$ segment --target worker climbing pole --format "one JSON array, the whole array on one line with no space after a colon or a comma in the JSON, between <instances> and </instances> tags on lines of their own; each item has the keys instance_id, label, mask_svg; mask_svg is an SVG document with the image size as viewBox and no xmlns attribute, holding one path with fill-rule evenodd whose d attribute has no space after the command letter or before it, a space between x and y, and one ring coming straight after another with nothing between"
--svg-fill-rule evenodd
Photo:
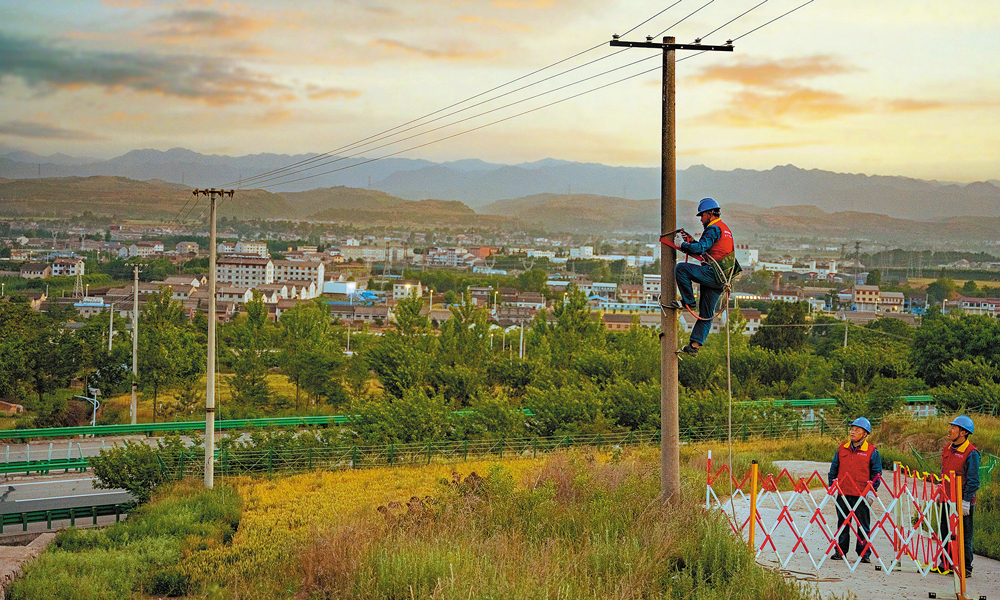
<instances>
[{"instance_id":1,"label":"worker climbing pole","mask_svg":"<svg viewBox=\"0 0 1000 600\"><path fill-rule=\"evenodd\" d=\"M714 198L703 198L698 205L697 215L705 229L698 240L682 229L661 235L662 244L700 260L698 265L686 261L675 266L675 280L682 299L660 304L664 310L687 310L695 319L689 343L680 350L685 354L695 356L710 332L711 324L721 300L728 306L728 299L732 291L732 281L742 270L735 256L735 246L732 232L721 219L721 208ZM700 300L696 303L692 282L697 282L700 287ZM675 237L680 237L680 244L675 243Z\"/></svg>"}]
</instances>

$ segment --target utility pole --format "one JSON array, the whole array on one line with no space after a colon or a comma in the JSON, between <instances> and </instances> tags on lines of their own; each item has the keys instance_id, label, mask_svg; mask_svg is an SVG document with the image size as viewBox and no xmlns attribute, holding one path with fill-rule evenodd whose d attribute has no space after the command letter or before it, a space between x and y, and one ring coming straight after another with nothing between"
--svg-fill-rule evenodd
<instances>
[{"instance_id":1,"label":"utility pole","mask_svg":"<svg viewBox=\"0 0 1000 600\"><path fill-rule=\"evenodd\" d=\"M217 252L216 199L228 196L232 199L235 190L217 190L214 188L201 190L196 189L192 192L194 196L203 195L208 196L210 200L210 220L209 269L208 294L209 292L207 356L206 413L205 440L205 469L204 484L207 489L212 489L214 485L214 453L215 441L214 436L215 414L215 356L216 334L216 256Z\"/></svg>"},{"instance_id":2,"label":"utility pole","mask_svg":"<svg viewBox=\"0 0 1000 600\"><path fill-rule=\"evenodd\" d=\"M132 334L133 340L132 382L131 389L131 424L137 424L137 359L138 337L138 281L139 267L134 265L133 306Z\"/></svg>"},{"instance_id":3,"label":"utility pole","mask_svg":"<svg viewBox=\"0 0 1000 600\"><path fill-rule=\"evenodd\" d=\"M730 40L725 46L702 45L699 38L694 44L677 44L673 36L664 37L662 43L657 43L648 35L645 42L629 42L620 40L617 33L610 42L610 46L657 49L663 53L662 79L661 168L661 234L676 231L676 175L675 50L683 50L731 52L735 49ZM680 477L678 381L677 332L677 312L669 309L661 312L661 501L677 503L681 498ZM676 262L676 250L661 246L661 283L660 304L667 307L677 297L674 273Z\"/></svg>"}]
</instances>

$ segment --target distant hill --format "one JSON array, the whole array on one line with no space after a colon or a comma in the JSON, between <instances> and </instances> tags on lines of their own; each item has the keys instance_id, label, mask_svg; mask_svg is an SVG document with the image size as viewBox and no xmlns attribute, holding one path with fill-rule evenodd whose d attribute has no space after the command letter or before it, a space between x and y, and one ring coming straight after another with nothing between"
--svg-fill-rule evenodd
<instances>
[{"instance_id":1,"label":"distant hill","mask_svg":"<svg viewBox=\"0 0 1000 600\"><path fill-rule=\"evenodd\" d=\"M122 177L104 176L0 180L0 212L27 214L79 215L88 210L94 214L134 218L151 218L172 219L183 209L181 217L196 218L203 212L200 207L208 204L203 196L195 201L191 194L192 188L159 180L137 181ZM283 197L261 190L246 190L219 203L219 215L244 219L286 216L294 211Z\"/></svg>"},{"instance_id":2,"label":"distant hill","mask_svg":"<svg viewBox=\"0 0 1000 600\"><path fill-rule=\"evenodd\" d=\"M341 186L330 188L322 188L299 192L288 192L280 193L290 204L299 218L304 218L328 211L348 211L382 209L405 203L408 201L390 195L385 192Z\"/></svg>"},{"instance_id":3,"label":"distant hill","mask_svg":"<svg viewBox=\"0 0 1000 600\"><path fill-rule=\"evenodd\" d=\"M1000 218L951 217L930 222L894 218L879 214L857 211L826 212L814 206L805 205L764 208L747 204L723 205L723 216L737 237L778 234L825 238L870 239L907 247L952 241L970 243L1000 239ZM540 194L519 198L499 201L477 209L484 214L507 215L523 222L553 231L573 231L610 234L622 231L655 234L659 233L660 199L634 201L604 196ZM693 233L701 232L701 225L695 215L696 203L680 199L677 203L677 225Z\"/></svg>"},{"instance_id":4,"label":"distant hill","mask_svg":"<svg viewBox=\"0 0 1000 600\"><path fill-rule=\"evenodd\" d=\"M59 155L44 157L9 152L0 157L0 177L23 178L52 177L108 175L140 180L157 179L199 187L217 187L305 161L312 161L290 170L308 169L292 178L310 177L278 187L278 179L251 181L241 187L263 187L275 193L300 192L317 188L348 187L382 192L404 200L433 199L459 201L475 209L500 200L546 194L601 196L640 200L659 197L660 174L658 168L617 167L549 159L515 165L497 164L471 159L443 163L399 158L369 161L363 157L324 157L314 154L290 155L264 154L242 156L202 155L180 147L166 151L135 150L110 160L81 163L81 159ZM964 184L930 181L901 177L837 173L785 165L762 171L748 170L719 171L696 165L677 172L677 197L694 201L705 196L714 196L724 204L743 204L766 208L807 205L816 207L829 214L854 211L878 213L901 219L931 221L946 217L971 216L1000 217L1000 180Z\"/></svg>"}]
</instances>

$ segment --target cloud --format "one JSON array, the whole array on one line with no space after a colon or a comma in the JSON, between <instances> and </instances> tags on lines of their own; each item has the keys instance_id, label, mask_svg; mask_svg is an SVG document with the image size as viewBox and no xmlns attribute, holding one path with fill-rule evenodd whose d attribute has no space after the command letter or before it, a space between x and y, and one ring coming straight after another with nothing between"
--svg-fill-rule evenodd
<instances>
[{"instance_id":1,"label":"cloud","mask_svg":"<svg viewBox=\"0 0 1000 600\"><path fill-rule=\"evenodd\" d=\"M306 96L310 99L315 100L338 99L352 99L361 96L361 92L356 90L337 88L322 88L318 86L308 86L306 89Z\"/></svg>"},{"instance_id":2,"label":"cloud","mask_svg":"<svg viewBox=\"0 0 1000 600\"><path fill-rule=\"evenodd\" d=\"M0 79L7 76L20 77L31 87L75 89L84 86L96 86L111 90L125 89L203 101L213 104L228 104L247 100L268 101L280 94L283 98L291 92L287 86L238 66L227 58L185 55L164 55L146 52L115 52L65 49L31 40L9 37L0 32Z\"/></svg>"},{"instance_id":3,"label":"cloud","mask_svg":"<svg viewBox=\"0 0 1000 600\"><path fill-rule=\"evenodd\" d=\"M703 148L688 148L682 151L678 151L678 155L693 156L711 154L715 154L721 152L756 152L772 150L783 150L828 144L830 142L824 141L816 141L802 140L804 141L749 144L731 146Z\"/></svg>"},{"instance_id":4,"label":"cloud","mask_svg":"<svg viewBox=\"0 0 1000 600\"><path fill-rule=\"evenodd\" d=\"M895 113L912 112L916 112L930 110L935 110L950 107L946 104L939 101L932 101L909 99L896 99L888 102L886 106L886 111Z\"/></svg>"},{"instance_id":5,"label":"cloud","mask_svg":"<svg viewBox=\"0 0 1000 600\"><path fill-rule=\"evenodd\" d=\"M228 15L212 10L177 10L170 14L153 21L153 29L148 35L158 40L170 43L187 43L193 40L228 38L244 39L249 38L273 25L273 21L266 19L256 19L235 15Z\"/></svg>"},{"instance_id":6,"label":"cloud","mask_svg":"<svg viewBox=\"0 0 1000 600\"><path fill-rule=\"evenodd\" d=\"M106 139L87 132L50 126L38 123L19 121L10 121L0 124L0 135L6 135L29 138L50 139L90 141Z\"/></svg>"},{"instance_id":7,"label":"cloud","mask_svg":"<svg viewBox=\"0 0 1000 600\"><path fill-rule=\"evenodd\" d=\"M496 53L482 51L459 47L454 47L444 50L440 50L428 48L423 48L394 40L384 39L376 39L371 42L372 45L386 49L393 52L402 53L438 60L466 60L479 59L493 55Z\"/></svg>"},{"instance_id":8,"label":"cloud","mask_svg":"<svg viewBox=\"0 0 1000 600\"><path fill-rule=\"evenodd\" d=\"M798 88L769 93L746 90L737 93L727 108L708 114L698 120L704 123L732 127L788 127L788 122L793 120L804 121L825 120L858 113L868 112L869 108L850 100L842 94L805 88Z\"/></svg>"},{"instance_id":9,"label":"cloud","mask_svg":"<svg viewBox=\"0 0 1000 600\"><path fill-rule=\"evenodd\" d=\"M814 56L793 60L746 62L734 65L712 65L705 68L698 74L691 77L695 82L704 83L718 81L730 83L737 83L750 87L781 88L794 85L799 80L859 71L859 68L841 62L836 58L828 56Z\"/></svg>"}]
</instances>

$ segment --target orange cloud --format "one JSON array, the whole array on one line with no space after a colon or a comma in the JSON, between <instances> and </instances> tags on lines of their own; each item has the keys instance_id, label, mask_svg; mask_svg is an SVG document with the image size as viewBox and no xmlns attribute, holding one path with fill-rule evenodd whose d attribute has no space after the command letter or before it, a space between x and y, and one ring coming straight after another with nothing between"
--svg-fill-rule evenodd
<instances>
[{"instance_id":1,"label":"orange cloud","mask_svg":"<svg viewBox=\"0 0 1000 600\"><path fill-rule=\"evenodd\" d=\"M229 15L213 10L179 10L155 21L154 28L148 35L162 42L175 44L188 43L195 39L202 40L207 38L246 39L274 24L271 19L257 19L236 15Z\"/></svg>"},{"instance_id":2,"label":"orange cloud","mask_svg":"<svg viewBox=\"0 0 1000 600\"><path fill-rule=\"evenodd\" d=\"M930 101L910 99L896 99L888 102L886 108L887 112L915 112L940 109L949 107L945 103L938 101Z\"/></svg>"},{"instance_id":3,"label":"orange cloud","mask_svg":"<svg viewBox=\"0 0 1000 600\"><path fill-rule=\"evenodd\" d=\"M700 148L694 149L689 148L682 151L677 151L679 155L694 156L730 151L743 152L752 152L772 150L782 150L827 144L829 142L823 141L799 141L801 142L769 143L751 144L723 147Z\"/></svg>"},{"instance_id":4,"label":"orange cloud","mask_svg":"<svg viewBox=\"0 0 1000 600\"><path fill-rule=\"evenodd\" d=\"M750 87L781 88L792 85L798 80L859 71L857 67L845 64L832 57L826 56L814 56L795 60L750 62L733 65L712 65L705 68L700 73L691 77L695 82L704 83L718 81L741 84Z\"/></svg>"},{"instance_id":5,"label":"orange cloud","mask_svg":"<svg viewBox=\"0 0 1000 600\"><path fill-rule=\"evenodd\" d=\"M284 123L290 120L294 115L293 111L286 109L277 109L266 112L255 120L257 123L263 125L272 125Z\"/></svg>"},{"instance_id":6,"label":"orange cloud","mask_svg":"<svg viewBox=\"0 0 1000 600\"><path fill-rule=\"evenodd\" d=\"M705 115L699 121L709 124L733 127L786 127L789 120L811 121L832 119L837 117L865 112L867 108L849 100L841 94L805 88L798 88L791 90L784 90L774 93L760 93L748 90L737 93L727 108Z\"/></svg>"},{"instance_id":7,"label":"orange cloud","mask_svg":"<svg viewBox=\"0 0 1000 600\"><path fill-rule=\"evenodd\" d=\"M400 52L425 58L447 60L463 60L480 59L494 55L494 53L454 47L445 50L441 50L419 47L393 40L385 39L376 39L371 42L372 45L384 48L391 51Z\"/></svg>"},{"instance_id":8,"label":"orange cloud","mask_svg":"<svg viewBox=\"0 0 1000 600\"><path fill-rule=\"evenodd\" d=\"M337 88L321 88L317 86L309 86L306 90L306 94L309 99L317 100L336 99L353 99L361 96L361 92L356 90Z\"/></svg>"}]
</instances>

